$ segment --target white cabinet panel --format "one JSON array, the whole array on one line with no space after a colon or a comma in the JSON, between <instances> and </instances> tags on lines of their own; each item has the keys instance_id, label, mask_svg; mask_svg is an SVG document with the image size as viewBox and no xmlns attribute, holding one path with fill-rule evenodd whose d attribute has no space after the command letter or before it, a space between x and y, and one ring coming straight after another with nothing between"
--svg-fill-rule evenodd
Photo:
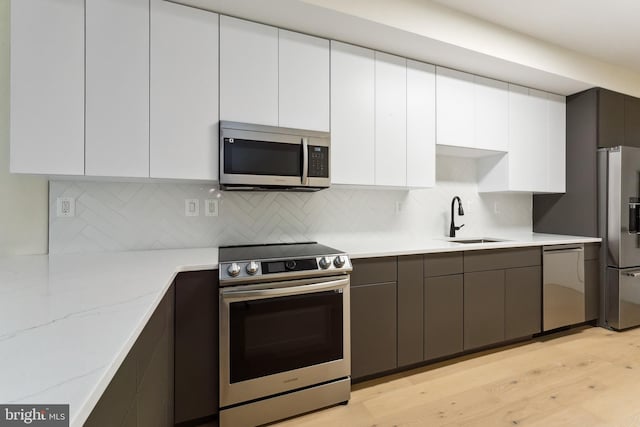
<instances>
[{"instance_id":1,"label":"white cabinet panel","mask_svg":"<svg viewBox=\"0 0 640 427\"><path fill-rule=\"evenodd\" d=\"M435 183L435 128L435 66L411 60L407 60L407 151L406 155L407 187L433 187Z\"/></svg>"},{"instance_id":2,"label":"white cabinet panel","mask_svg":"<svg viewBox=\"0 0 640 427\"><path fill-rule=\"evenodd\" d=\"M151 14L150 159L150 176L154 178L169 178L207 180L218 180L218 14L159 0L151 0Z\"/></svg>"},{"instance_id":3,"label":"white cabinet panel","mask_svg":"<svg viewBox=\"0 0 640 427\"><path fill-rule=\"evenodd\" d=\"M443 145L470 147L474 147L475 117L474 76L470 74L441 67L436 67L437 115L437 143Z\"/></svg>"},{"instance_id":4,"label":"white cabinet panel","mask_svg":"<svg viewBox=\"0 0 640 427\"><path fill-rule=\"evenodd\" d=\"M100 176L149 177L149 0L86 0L86 174Z\"/></svg>"},{"instance_id":5,"label":"white cabinet panel","mask_svg":"<svg viewBox=\"0 0 640 427\"><path fill-rule=\"evenodd\" d=\"M329 131L330 73L330 49L328 40L279 29L279 125L285 127Z\"/></svg>"},{"instance_id":6,"label":"white cabinet panel","mask_svg":"<svg viewBox=\"0 0 640 427\"><path fill-rule=\"evenodd\" d=\"M481 149L504 151L508 151L508 129L509 111L508 84L503 82L478 76L474 76L475 82L475 147Z\"/></svg>"},{"instance_id":7,"label":"white cabinet panel","mask_svg":"<svg viewBox=\"0 0 640 427\"><path fill-rule=\"evenodd\" d=\"M532 160L536 155L533 135L534 125L532 118L535 113L534 109L534 105L529 97L529 92L528 88L515 85L509 85L509 183L504 183L510 187L524 191L535 191L534 186L536 166Z\"/></svg>"},{"instance_id":8,"label":"white cabinet panel","mask_svg":"<svg viewBox=\"0 0 640 427\"><path fill-rule=\"evenodd\" d=\"M407 76L406 59L383 53L375 52L375 184L383 186L406 186L406 141L407 119Z\"/></svg>"},{"instance_id":9,"label":"white cabinet panel","mask_svg":"<svg viewBox=\"0 0 640 427\"><path fill-rule=\"evenodd\" d=\"M564 96L552 94L548 94L548 176L547 191L562 193L566 192L566 101Z\"/></svg>"},{"instance_id":10,"label":"white cabinet panel","mask_svg":"<svg viewBox=\"0 0 640 427\"><path fill-rule=\"evenodd\" d=\"M332 137L331 156L331 183L347 184L374 185L374 91L375 87L374 54L372 50L332 41L331 48L331 130Z\"/></svg>"},{"instance_id":11,"label":"white cabinet panel","mask_svg":"<svg viewBox=\"0 0 640 427\"><path fill-rule=\"evenodd\" d=\"M84 175L84 0L19 0L11 2L11 61L10 168L12 172L70 175Z\"/></svg>"},{"instance_id":12,"label":"white cabinet panel","mask_svg":"<svg viewBox=\"0 0 640 427\"><path fill-rule=\"evenodd\" d=\"M276 126L278 125L278 28L224 16L220 16L220 119Z\"/></svg>"},{"instance_id":13,"label":"white cabinet panel","mask_svg":"<svg viewBox=\"0 0 640 427\"><path fill-rule=\"evenodd\" d=\"M538 192L547 190L549 170L548 117L548 94L544 92L532 89L529 89L529 101L531 105L530 127L532 140L529 149L530 154L529 161L533 169L531 173L531 182L532 190Z\"/></svg>"}]
</instances>

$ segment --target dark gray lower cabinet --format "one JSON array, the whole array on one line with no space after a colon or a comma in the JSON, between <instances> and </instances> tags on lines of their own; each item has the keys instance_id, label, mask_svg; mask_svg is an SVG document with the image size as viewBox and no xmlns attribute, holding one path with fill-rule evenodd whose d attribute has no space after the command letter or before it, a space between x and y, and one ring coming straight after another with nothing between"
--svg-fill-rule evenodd
<instances>
[{"instance_id":1,"label":"dark gray lower cabinet","mask_svg":"<svg viewBox=\"0 0 640 427\"><path fill-rule=\"evenodd\" d=\"M454 354L463 351L463 274L435 277L428 277L424 279L424 359L428 360Z\"/></svg>"},{"instance_id":2,"label":"dark gray lower cabinet","mask_svg":"<svg viewBox=\"0 0 640 427\"><path fill-rule=\"evenodd\" d=\"M600 246L599 242L594 244L585 244L585 321L598 320L600 307L600 260L599 256Z\"/></svg>"},{"instance_id":3,"label":"dark gray lower cabinet","mask_svg":"<svg viewBox=\"0 0 640 427\"><path fill-rule=\"evenodd\" d=\"M505 270L505 339L507 340L529 336L541 332L541 305L542 291L541 286L542 282L541 271L541 267L537 266L532 266Z\"/></svg>"},{"instance_id":4,"label":"dark gray lower cabinet","mask_svg":"<svg viewBox=\"0 0 640 427\"><path fill-rule=\"evenodd\" d=\"M178 423L215 415L218 411L218 273L217 270L180 273L176 278L175 303L175 422Z\"/></svg>"},{"instance_id":5,"label":"dark gray lower cabinet","mask_svg":"<svg viewBox=\"0 0 640 427\"><path fill-rule=\"evenodd\" d=\"M468 273L464 273L464 349L468 350L504 341L505 331L505 274L504 270L493 270Z\"/></svg>"},{"instance_id":6,"label":"dark gray lower cabinet","mask_svg":"<svg viewBox=\"0 0 640 427\"><path fill-rule=\"evenodd\" d=\"M85 426L155 426L160 427L173 425L174 419L173 415L174 341L174 286L171 286L105 391L86 421Z\"/></svg>"},{"instance_id":7,"label":"dark gray lower cabinet","mask_svg":"<svg viewBox=\"0 0 640 427\"><path fill-rule=\"evenodd\" d=\"M414 255L412 256L403 256L398 258L398 269L397 300L398 311L397 328L398 332L397 345L397 361L399 367L415 364L423 361L423 352L424 322L423 315L424 311L423 304L423 255Z\"/></svg>"},{"instance_id":8,"label":"dark gray lower cabinet","mask_svg":"<svg viewBox=\"0 0 640 427\"><path fill-rule=\"evenodd\" d=\"M356 379L393 369L397 367L396 353L397 339L396 283L371 284L351 287L351 342L352 378Z\"/></svg>"}]
</instances>

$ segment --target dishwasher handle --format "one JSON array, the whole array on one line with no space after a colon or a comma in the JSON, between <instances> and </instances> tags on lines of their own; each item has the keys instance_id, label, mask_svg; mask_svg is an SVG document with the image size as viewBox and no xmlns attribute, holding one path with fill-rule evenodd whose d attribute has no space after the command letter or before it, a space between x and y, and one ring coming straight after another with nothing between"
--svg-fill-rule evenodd
<instances>
[{"instance_id":1,"label":"dishwasher handle","mask_svg":"<svg viewBox=\"0 0 640 427\"><path fill-rule=\"evenodd\" d=\"M574 248L563 248L553 249L551 248L547 249L547 248L543 249L543 253L562 253L579 252L583 252L585 248L581 247L576 247Z\"/></svg>"}]
</instances>

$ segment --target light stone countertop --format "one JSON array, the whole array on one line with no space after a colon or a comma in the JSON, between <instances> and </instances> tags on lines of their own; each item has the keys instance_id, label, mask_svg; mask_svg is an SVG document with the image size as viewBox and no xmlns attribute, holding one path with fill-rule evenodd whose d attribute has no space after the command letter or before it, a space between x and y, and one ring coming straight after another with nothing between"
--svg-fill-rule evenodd
<instances>
[{"instance_id":1,"label":"light stone countertop","mask_svg":"<svg viewBox=\"0 0 640 427\"><path fill-rule=\"evenodd\" d=\"M436 238L420 238L385 236L370 236L364 235L357 238L350 237L349 239L333 238L323 239L321 243L334 247L348 254L353 259L372 257L394 256L448 252L495 249L563 244L571 244L601 242L601 238L536 233L512 233L502 234L496 233L484 236L461 236L456 239L493 238L503 240L498 242L473 244L463 244L450 241L448 237Z\"/></svg>"},{"instance_id":2,"label":"light stone countertop","mask_svg":"<svg viewBox=\"0 0 640 427\"><path fill-rule=\"evenodd\" d=\"M0 259L0 403L58 404L70 404L70 426L79 426L83 424L130 350L178 272L217 268L218 248L166 250L92 254L21 256Z\"/></svg>"},{"instance_id":3,"label":"light stone countertop","mask_svg":"<svg viewBox=\"0 0 640 427\"><path fill-rule=\"evenodd\" d=\"M70 426L82 426L174 279L178 272L214 269L218 268L218 248L207 248L62 255L41 255L0 258L0 393L0 403L70 404ZM547 245L598 242L599 238L527 233L521 234L483 236L506 240L501 242L481 244L460 244L441 239L430 239L352 236L348 239L332 238L320 242L341 250L356 258Z\"/></svg>"}]
</instances>

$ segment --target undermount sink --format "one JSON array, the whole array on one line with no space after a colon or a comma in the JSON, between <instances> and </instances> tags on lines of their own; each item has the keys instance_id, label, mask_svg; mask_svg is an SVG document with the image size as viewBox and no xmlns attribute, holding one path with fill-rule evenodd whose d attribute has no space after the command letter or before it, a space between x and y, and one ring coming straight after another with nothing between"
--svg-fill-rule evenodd
<instances>
[{"instance_id":1,"label":"undermount sink","mask_svg":"<svg viewBox=\"0 0 640 427\"><path fill-rule=\"evenodd\" d=\"M492 243L501 242L506 241L502 239L482 238L478 238L476 239L453 239L449 241L454 243L469 244L473 244Z\"/></svg>"}]
</instances>

